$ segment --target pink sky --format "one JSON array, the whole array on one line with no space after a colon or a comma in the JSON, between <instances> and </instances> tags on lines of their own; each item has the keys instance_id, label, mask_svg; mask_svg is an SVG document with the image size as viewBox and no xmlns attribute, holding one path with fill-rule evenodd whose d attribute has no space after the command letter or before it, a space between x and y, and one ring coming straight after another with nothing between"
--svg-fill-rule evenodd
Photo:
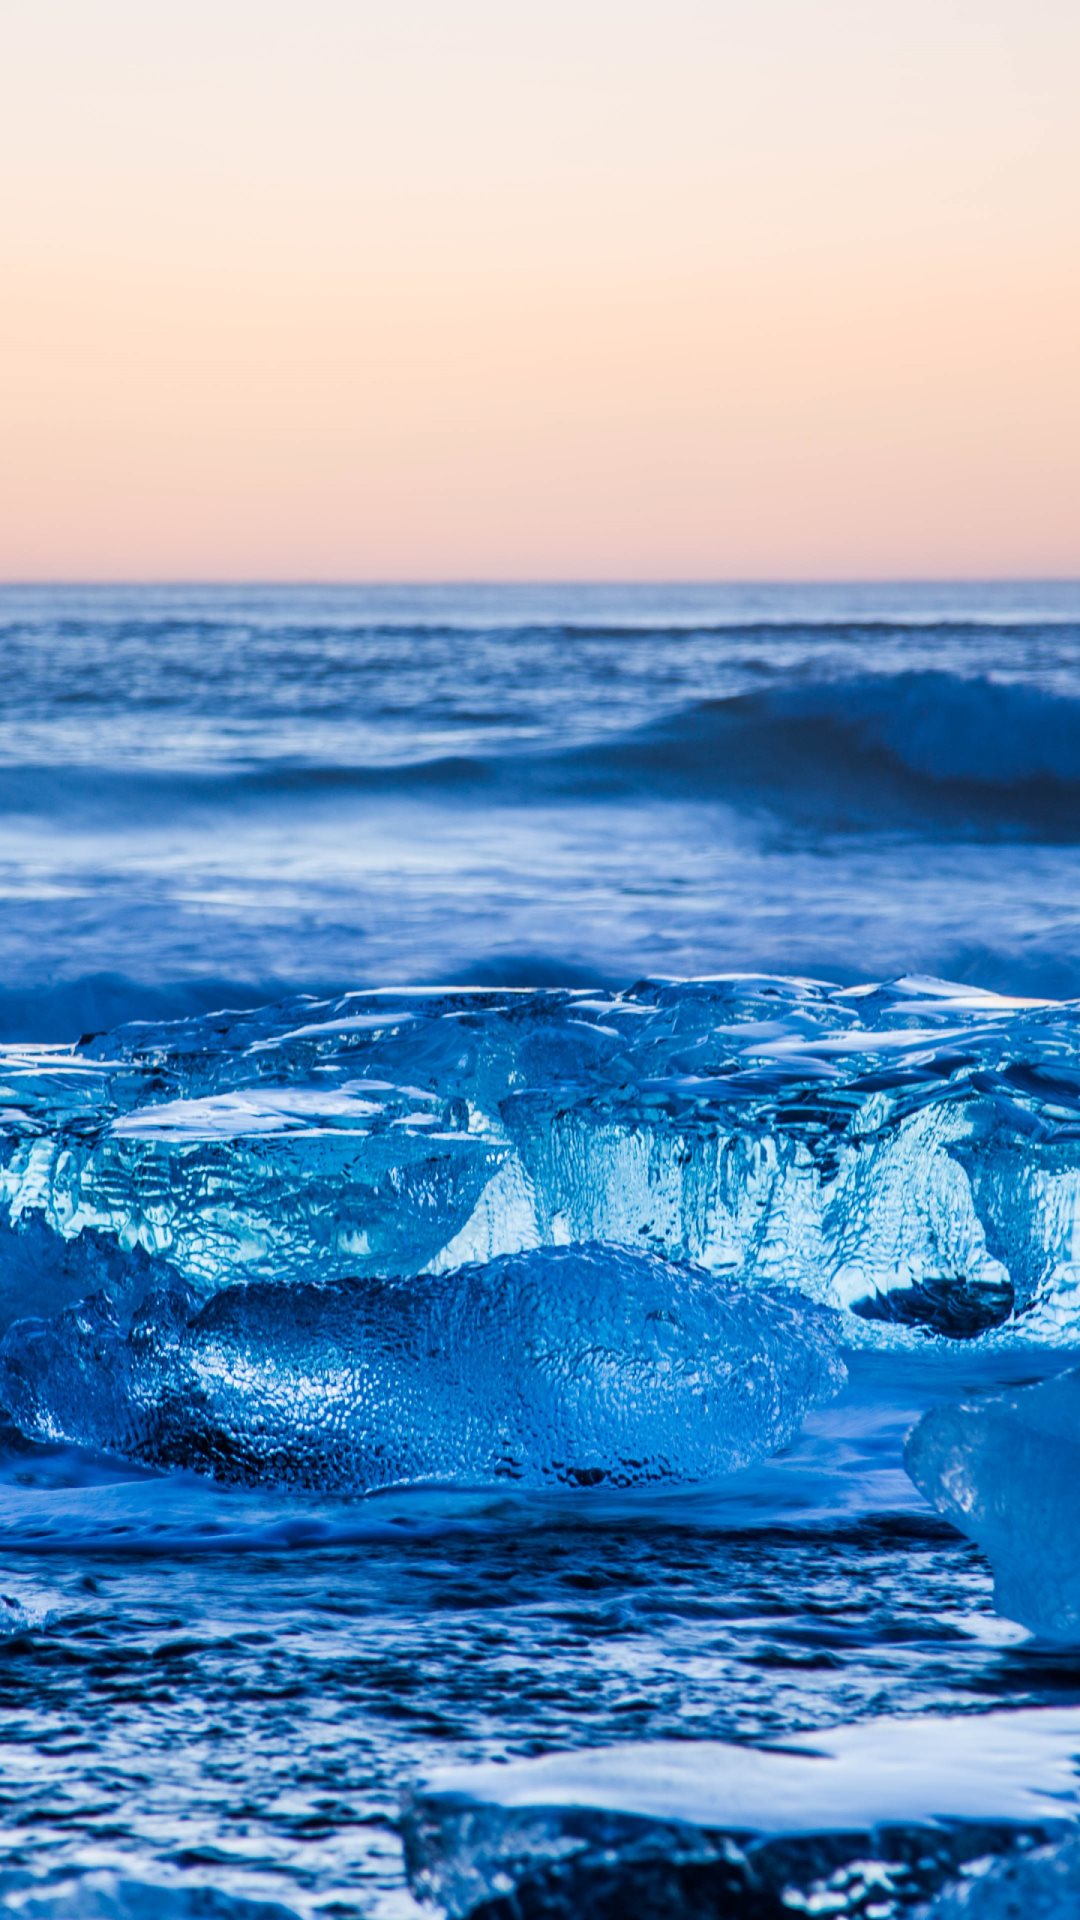
<instances>
[{"instance_id":1,"label":"pink sky","mask_svg":"<svg viewBox=\"0 0 1080 1920\"><path fill-rule=\"evenodd\" d=\"M0 71L0 578L823 577L1080 573L1080 11L1071 0L907 0L905 7L844 0L521 0L394 0L194 0L167 10L125 0L7 0Z\"/></svg>"}]
</instances>

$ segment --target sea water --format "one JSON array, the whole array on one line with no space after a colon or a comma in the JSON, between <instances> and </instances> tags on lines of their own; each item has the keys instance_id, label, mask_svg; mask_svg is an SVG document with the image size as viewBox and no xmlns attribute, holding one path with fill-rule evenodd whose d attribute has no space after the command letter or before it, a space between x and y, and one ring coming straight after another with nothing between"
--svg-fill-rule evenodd
<instances>
[{"instance_id":1,"label":"sea water","mask_svg":"<svg viewBox=\"0 0 1080 1920\"><path fill-rule=\"evenodd\" d=\"M1080 1359L1080 588L976 585L879 588L6 589L0 595L5 681L0 711L0 1322L4 1910L27 1914L417 1915L421 1897L448 1912L760 1912L899 1913L936 1898L973 1913L1021 1849L1029 1903L1067 1882L1080 1665L1052 1607L1025 1624L995 1610L993 1572L903 1447L919 1418L1019 1397ZM769 1753L856 1755L859 1848L828 1829L829 1790ZM743 1804L754 1768L796 1796L781 1838ZM533 1813L532 1775L490 1765L558 1755ZM987 1755L1013 1755L1006 1791Z\"/></svg>"}]
</instances>

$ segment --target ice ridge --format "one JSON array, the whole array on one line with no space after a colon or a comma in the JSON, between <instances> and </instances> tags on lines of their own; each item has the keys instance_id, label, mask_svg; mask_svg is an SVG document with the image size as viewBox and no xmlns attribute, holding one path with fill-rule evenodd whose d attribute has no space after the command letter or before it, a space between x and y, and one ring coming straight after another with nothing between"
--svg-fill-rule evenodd
<instances>
[{"instance_id":1,"label":"ice ridge","mask_svg":"<svg viewBox=\"0 0 1080 1920\"><path fill-rule=\"evenodd\" d=\"M166 1262L203 1296L242 1279L299 1280L444 1269L532 1247L595 1240L620 1243L845 1309L863 1340L902 1342L921 1332L1059 1341L1080 1339L1080 1007L1018 1001L924 979L845 989L797 979L739 976L692 982L645 982L620 994L581 990L374 992L119 1030L70 1048L0 1048L0 1216L16 1229L36 1220L68 1241L88 1233ZM0 1243L0 1315L22 1307Z\"/></svg>"}]
</instances>

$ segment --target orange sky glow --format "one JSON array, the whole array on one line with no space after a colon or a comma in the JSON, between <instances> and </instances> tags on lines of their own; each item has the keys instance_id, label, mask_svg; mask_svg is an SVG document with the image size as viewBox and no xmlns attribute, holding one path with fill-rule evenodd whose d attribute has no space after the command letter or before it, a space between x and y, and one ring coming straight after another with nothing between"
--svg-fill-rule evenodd
<instances>
[{"instance_id":1,"label":"orange sky glow","mask_svg":"<svg viewBox=\"0 0 1080 1920\"><path fill-rule=\"evenodd\" d=\"M1080 12L1070 0L910 0L903 7L845 0L500 0L193 1L169 10L130 0L7 0L0 69L0 579L740 578L1078 574L1080 566Z\"/></svg>"}]
</instances>

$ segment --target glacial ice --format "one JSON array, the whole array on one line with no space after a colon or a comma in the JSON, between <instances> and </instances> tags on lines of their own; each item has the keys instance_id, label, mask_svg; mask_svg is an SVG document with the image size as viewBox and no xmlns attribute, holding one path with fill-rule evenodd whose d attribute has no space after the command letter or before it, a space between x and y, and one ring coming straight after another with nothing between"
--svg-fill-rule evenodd
<instances>
[{"instance_id":1,"label":"glacial ice","mask_svg":"<svg viewBox=\"0 0 1080 1920\"><path fill-rule=\"evenodd\" d=\"M957 1882L966 1864L1073 1832L1080 1813L1080 1709L1044 1708L982 1714L881 1719L785 1737L780 1747L689 1741L625 1745L520 1761L444 1768L415 1789L402 1809L406 1860L414 1891L456 1920L647 1920L713 1920L722 1913L757 1920L795 1913L892 1920Z\"/></svg>"},{"instance_id":2,"label":"glacial ice","mask_svg":"<svg viewBox=\"0 0 1080 1920\"><path fill-rule=\"evenodd\" d=\"M49 1227L40 1213L27 1213L14 1226L0 1223L0 1329L30 1311L44 1318L105 1289L119 1306L134 1308L147 1293L160 1288L168 1274L168 1264L151 1258L139 1245L127 1251L107 1235L89 1227L75 1238L66 1238Z\"/></svg>"},{"instance_id":3,"label":"glacial ice","mask_svg":"<svg viewBox=\"0 0 1080 1920\"><path fill-rule=\"evenodd\" d=\"M286 1285L257 1282L223 1290L200 1308L188 1292L149 1296L125 1327L104 1295L67 1309L54 1319L15 1322L0 1345L0 1399L27 1438L70 1441L156 1465L196 1466L226 1478L353 1492L416 1484L616 1486L713 1479L773 1452L793 1436L809 1408L837 1391L844 1377L831 1316L805 1303L735 1287L719 1290L709 1276L625 1249L594 1246L531 1251L450 1273Z\"/></svg>"},{"instance_id":4,"label":"glacial ice","mask_svg":"<svg viewBox=\"0 0 1080 1920\"><path fill-rule=\"evenodd\" d=\"M207 1885L175 1883L147 1883L108 1871L93 1871L43 1883L23 1871L0 1872L0 1914L23 1920L297 1920L296 1913L277 1902L244 1898Z\"/></svg>"},{"instance_id":5,"label":"glacial ice","mask_svg":"<svg viewBox=\"0 0 1080 1920\"><path fill-rule=\"evenodd\" d=\"M527 1248L595 1239L620 1242L850 1311L853 1336L883 1344L911 1339L920 1328L962 1337L997 1329L1053 1342L1080 1337L1080 1010L1069 1004L1020 1002L926 980L875 988L835 988L801 980L740 976L692 982L645 982L627 992L462 990L370 992L160 1025L138 1024L69 1048L0 1048L0 1215L17 1228L35 1219L67 1241L90 1232L168 1263L203 1296L242 1279L297 1280L448 1268ZM0 1307L7 1254L0 1244Z\"/></svg>"},{"instance_id":6,"label":"glacial ice","mask_svg":"<svg viewBox=\"0 0 1080 1920\"><path fill-rule=\"evenodd\" d=\"M936 1899L922 1920L1069 1920L1080 1912L1080 1843L1075 1839L996 1862L982 1862L970 1875Z\"/></svg>"},{"instance_id":7,"label":"glacial ice","mask_svg":"<svg viewBox=\"0 0 1080 1920\"><path fill-rule=\"evenodd\" d=\"M1059 1640L1080 1641L1080 1371L1072 1370L1005 1396L931 1409L917 1424L907 1442L904 1461L917 1487L940 1511L977 1542L991 1562L995 1577L995 1602L1000 1612L1039 1634Z\"/></svg>"}]
</instances>

